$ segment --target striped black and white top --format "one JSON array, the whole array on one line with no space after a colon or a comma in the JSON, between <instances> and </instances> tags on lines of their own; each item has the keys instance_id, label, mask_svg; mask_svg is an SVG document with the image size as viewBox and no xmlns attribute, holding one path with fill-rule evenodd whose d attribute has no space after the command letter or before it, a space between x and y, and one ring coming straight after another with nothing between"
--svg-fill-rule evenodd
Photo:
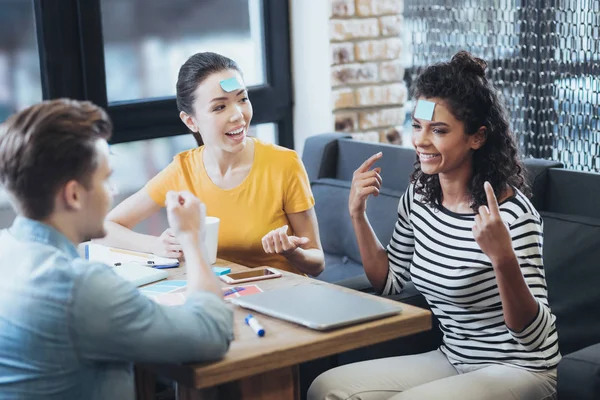
<instances>
[{"instance_id":1,"label":"striped black and white top","mask_svg":"<svg viewBox=\"0 0 600 400\"><path fill-rule=\"evenodd\" d=\"M444 341L440 349L454 365L491 363L506 364L536 371L549 369L556 366L561 357L559 352L555 318L549 307L542 255L543 235L541 217L527 198L519 191L500 205L501 218L508 224L514 248L526 282L539 305L537 316L522 332L512 331L505 325L501 301L493 268L489 258L482 252L475 240L472 231L475 214L458 214L445 209L437 210L425 204L421 196L415 193L412 184L399 201L398 218L392 238L387 248L390 269L383 294L396 294L400 292L408 280L412 280L416 287L426 298L434 314L439 319Z\"/></svg>"}]
</instances>

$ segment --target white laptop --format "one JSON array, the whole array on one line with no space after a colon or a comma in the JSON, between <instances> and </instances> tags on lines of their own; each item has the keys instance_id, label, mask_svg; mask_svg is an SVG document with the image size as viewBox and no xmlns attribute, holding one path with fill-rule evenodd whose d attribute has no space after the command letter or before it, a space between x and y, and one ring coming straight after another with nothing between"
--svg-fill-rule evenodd
<instances>
[{"instance_id":1,"label":"white laptop","mask_svg":"<svg viewBox=\"0 0 600 400\"><path fill-rule=\"evenodd\" d=\"M317 330L327 330L394 315L401 312L400 305L380 301L374 297L343 291L333 286L314 283L306 283L290 287L282 288L232 299L232 303L273 317L292 322Z\"/></svg>"}]
</instances>

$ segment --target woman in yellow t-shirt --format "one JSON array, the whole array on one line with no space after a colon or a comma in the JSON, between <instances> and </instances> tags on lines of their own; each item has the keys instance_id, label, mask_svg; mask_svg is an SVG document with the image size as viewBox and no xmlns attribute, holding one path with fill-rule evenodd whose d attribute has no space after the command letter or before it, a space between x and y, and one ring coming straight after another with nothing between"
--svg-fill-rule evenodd
<instances>
[{"instance_id":1,"label":"woman in yellow t-shirt","mask_svg":"<svg viewBox=\"0 0 600 400\"><path fill-rule=\"evenodd\" d=\"M107 217L108 235L104 242L111 245L172 257L181 257L181 248L168 229L159 237L136 233L131 230L135 225L158 211L164 205L167 191L189 191L206 204L207 215L220 218L217 257L251 267L270 266L289 271L317 276L324 269L324 257L320 242L313 198L306 171L296 152L279 146L269 144L246 136L253 114L239 66L229 58L213 53L198 53L189 58L180 69L177 84L177 102L181 119L202 146L177 154L172 163L148 182L146 186L113 209Z\"/></svg>"}]
</instances>

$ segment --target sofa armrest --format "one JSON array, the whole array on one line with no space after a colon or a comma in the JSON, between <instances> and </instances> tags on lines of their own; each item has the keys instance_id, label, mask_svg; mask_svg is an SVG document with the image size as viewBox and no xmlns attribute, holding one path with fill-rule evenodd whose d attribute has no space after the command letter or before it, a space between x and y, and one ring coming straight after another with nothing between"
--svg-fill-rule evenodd
<instances>
[{"instance_id":1,"label":"sofa armrest","mask_svg":"<svg viewBox=\"0 0 600 400\"><path fill-rule=\"evenodd\" d=\"M567 355L563 357L558 366L557 394L559 399L568 399L589 400L600 399L600 343L599 343Z\"/></svg>"}]
</instances>

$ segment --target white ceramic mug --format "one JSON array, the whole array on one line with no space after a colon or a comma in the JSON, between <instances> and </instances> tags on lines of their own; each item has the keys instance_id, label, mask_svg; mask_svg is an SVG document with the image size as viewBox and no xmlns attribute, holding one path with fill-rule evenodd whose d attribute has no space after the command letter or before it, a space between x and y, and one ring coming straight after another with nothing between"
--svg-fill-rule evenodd
<instances>
[{"instance_id":1,"label":"white ceramic mug","mask_svg":"<svg viewBox=\"0 0 600 400\"><path fill-rule=\"evenodd\" d=\"M218 242L220 219L216 217L207 216L205 220L205 246L207 253L207 258L211 264L216 263L217 256Z\"/></svg>"}]
</instances>

